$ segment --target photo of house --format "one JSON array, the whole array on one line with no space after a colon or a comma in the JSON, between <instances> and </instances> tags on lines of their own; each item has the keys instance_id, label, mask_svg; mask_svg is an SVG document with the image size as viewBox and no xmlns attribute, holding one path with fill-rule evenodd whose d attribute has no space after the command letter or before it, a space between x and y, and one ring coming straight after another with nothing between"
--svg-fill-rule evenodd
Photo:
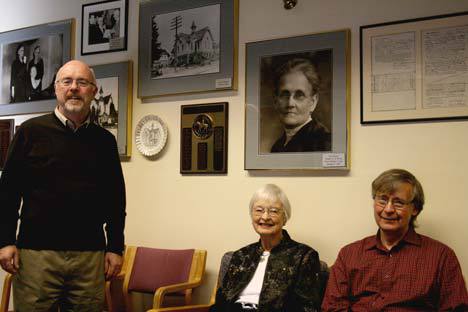
<instances>
[{"instance_id":1,"label":"photo of house","mask_svg":"<svg viewBox=\"0 0 468 312\"><path fill-rule=\"evenodd\" d=\"M218 4L209 6L157 15L152 18L151 69L151 78L156 79L213 73L219 72L219 42L220 8Z\"/></svg>"}]
</instances>

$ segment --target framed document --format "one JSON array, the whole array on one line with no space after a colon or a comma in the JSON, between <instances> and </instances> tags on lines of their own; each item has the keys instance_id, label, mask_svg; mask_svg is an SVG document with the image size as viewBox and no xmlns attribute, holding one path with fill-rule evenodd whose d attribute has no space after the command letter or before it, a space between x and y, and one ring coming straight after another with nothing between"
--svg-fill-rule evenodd
<instances>
[{"instance_id":1,"label":"framed document","mask_svg":"<svg viewBox=\"0 0 468 312\"><path fill-rule=\"evenodd\" d=\"M436 16L363 26L360 27L361 59L361 124L375 123L468 118L468 69L467 65L468 45L468 12Z\"/></svg>"},{"instance_id":2,"label":"framed document","mask_svg":"<svg viewBox=\"0 0 468 312\"><path fill-rule=\"evenodd\" d=\"M180 172L183 174L208 174L227 173L227 159L228 117L228 102L201 104L191 105L182 105L181 110L181 143Z\"/></svg>"}]
</instances>

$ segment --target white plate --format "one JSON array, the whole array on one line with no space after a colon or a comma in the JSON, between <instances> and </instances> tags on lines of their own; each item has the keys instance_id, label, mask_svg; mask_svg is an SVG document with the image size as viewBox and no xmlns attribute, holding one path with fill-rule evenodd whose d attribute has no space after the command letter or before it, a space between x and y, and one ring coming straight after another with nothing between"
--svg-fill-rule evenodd
<instances>
[{"instance_id":1,"label":"white plate","mask_svg":"<svg viewBox=\"0 0 468 312\"><path fill-rule=\"evenodd\" d=\"M135 131L135 140L137 149L145 156L153 156L158 154L164 147L166 143L168 134L167 126L165 124L158 116L154 115L147 115L140 120L137 125Z\"/></svg>"}]
</instances>

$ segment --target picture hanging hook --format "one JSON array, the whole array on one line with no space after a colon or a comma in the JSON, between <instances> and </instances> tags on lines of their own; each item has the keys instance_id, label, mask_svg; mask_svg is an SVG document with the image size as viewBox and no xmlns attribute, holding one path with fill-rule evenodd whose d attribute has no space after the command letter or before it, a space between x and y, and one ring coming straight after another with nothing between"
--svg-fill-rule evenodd
<instances>
[{"instance_id":1,"label":"picture hanging hook","mask_svg":"<svg viewBox=\"0 0 468 312\"><path fill-rule=\"evenodd\" d=\"M298 1L299 0L283 0L284 4L284 8L288 10L294 8L296 5Z\"/></svg>"}]
</instances>

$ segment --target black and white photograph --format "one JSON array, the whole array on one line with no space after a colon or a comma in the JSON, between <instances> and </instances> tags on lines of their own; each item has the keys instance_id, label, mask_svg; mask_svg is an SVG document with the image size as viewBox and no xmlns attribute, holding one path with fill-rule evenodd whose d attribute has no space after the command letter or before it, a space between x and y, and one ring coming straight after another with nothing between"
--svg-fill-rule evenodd
<instances>
[{"instance_id":1,"label":"black and white photograph","mask_svg":"<svg viewBox=\"0 0 468 312\"><path fill-rule=\"evenodd\" d=\"M94 99L91 104L91 111L90 120L106 129L114 135L116 139L119 155L125 159L131 156L131 131L132 93L133 83L131 74L133 66L130 61L116 63L93 65L92 68L95 74L97 81L97 92Z\"/></svg>"},{"instance_id":2,"label":"black and white photograph","mask_svg":"<svg viewBox=\"0 0 468 312\"><path fill-rule=\"evenodd\" d=\"M245 170L277 170L330 169L349 170L349 78L350 50L349 29L339 31L318 33L246 43L246 87Z\"/></svg>"},{"instance_id":3,"label":"black and white photograph","mask_svg":"<svg viewBox=\"0 0 468 312\"><path fill-rule=\"evenodd\" d=\"M90 54L110 52L125 50L127 46L127 0L107 1L83 5L82 14L82 55Z\"/></svg>"},{"instance_id":4,"label":"black and white photograph","mask_svg":"<svg viewBox=\"0 0 468 312\"><path fill-rule=\"evenodd\" d=\"M113 134L116 139L118 138L118 98L119 100L118 89L119 84L118 77L109 77L105 78L97 79L97 85L98 91L90 107L90 121L101 126Z\"/></svg>"},{"instance_id":5,"label":"black and white photograph","mask_svg":"<svg viewBox=\"0 0 468 312\"><path fill-rule=\"evenodd\" d=\"M62 53L63 40L61 35L54 35L37 38L25 41L11 43L2 45L2 81L0 99L1 103L9 104L51 99L55 98L54 87L55 76L57 71L62 65L63 56Z\"/></svg>"},{"instance_id":6,"label":"black and white photograph","mask_svg":"<svg viewBox=\"0 0 468 312\"><path fill-rule=\"evenodd\" d=\"M151 73L151 79L157 79L214 73L219 72L220 16L220 5L216 4L197 8L156 15L152 16Z\"/></svg>"},{"instance_id":7,"label":"black and white photograph","mask_svg":"<svg viewBox=\"0 0 468 312\"><path fill-rule=\"evenodd\" d=\"M332 50L314 51L261 57L260 104L260 153L285 153L327 151L331 151L332 127L331 85L332 81Z\"/></svg>"}]
</instances>

